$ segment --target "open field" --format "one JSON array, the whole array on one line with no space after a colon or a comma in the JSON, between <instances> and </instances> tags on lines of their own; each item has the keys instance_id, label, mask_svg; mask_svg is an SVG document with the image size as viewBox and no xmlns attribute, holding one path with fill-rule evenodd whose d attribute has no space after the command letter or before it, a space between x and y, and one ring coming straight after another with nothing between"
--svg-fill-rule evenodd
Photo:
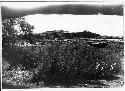
<instances>
[{"instance_id":1,"label":"open field","mask_svg":"<svg viewBox=\"0 0 125 91\"><path fill-rule=\"evenodd\" d=\"M113 41L109 41L107 46L103 47L103 48L95 46L89 44L90 41L76 40L71 40L67 41L61 40L63 41L50 41L45 43L41 45L41 43L34 45L25 45L20 46L16 45L9 46L2 50L3 51L2 56L3 57L2 62L2 82L3 88L32 88L53 87L59 87L68 88L72 87L91 88L100 88L105 87L103 88L114 87L119 87L123 86L124 82L124 73L123 62L124 54L123 52L124 48L124 44L123 42ZM99 41L94 40L95 44Z\"/></svg>"}]
</instances>

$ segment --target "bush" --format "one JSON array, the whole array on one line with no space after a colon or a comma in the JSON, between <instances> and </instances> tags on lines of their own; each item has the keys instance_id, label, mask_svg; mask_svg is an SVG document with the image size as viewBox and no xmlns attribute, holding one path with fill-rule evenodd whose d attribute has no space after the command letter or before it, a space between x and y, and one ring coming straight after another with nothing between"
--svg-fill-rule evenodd
<instances>
[{"instance_id":1,"label":"bush","mask_svg":"<svg viewBox=\"0 0 125 91\"><path fill-rule=\"evenodd\" d=\"M58 60L56 64L58 66L54 67L58 70L63 77L65 73L67 78L68 75L70 79L71 78L77 76L81 76L85 78L87 78L86 77L90 79L90 78L97 79L101 77L108 76L112 76L119 73L121 69L121 65L120 56L117 54L111 53L106 55L105 52L102 51L102 49L97 49L88 45L81 43L71 44L73 43L60 47L59 52ZM104 48L103 50L105 50Z\"/></svg>"},{"instance_id":2,"label":"bush","mask_svg":"<svg viewBox=\"0 0 125 91\"><path fill-rule=\"evenodd\" d=\"M57 81L67 83L75 80L86 79L98 79L102 78L105 79L110 76L112 76L119 73L121 69L121 60L120 62L121 57L119 54L119 53L123 48L123 46L111 44L111 45L106 48L99 49L88 45L89 44L84 44L84 42L79 42L61 43L55 42L51 44L47 44L43 46L31 46L19 47L15 46L11 48L11 52L7 52L8 54L4 55L4 57L9 59L6 60L10 60L22 65L24 68L25 66L25 70L29 70L32 71L34 76L33 77L30 81L31 82L38 82L43 81L47 82L51 82L55 81L51 79L54 79L59 80ZM13 60L11 59L12 57L13 56L16 58ZM12 55L12 49L15 55L17 56L13 55ZM7 56L11 54L11 57L7 58L9 57ZM117 51L115 51L115 48L117 48Z\"/></svg>"}]
</instances>

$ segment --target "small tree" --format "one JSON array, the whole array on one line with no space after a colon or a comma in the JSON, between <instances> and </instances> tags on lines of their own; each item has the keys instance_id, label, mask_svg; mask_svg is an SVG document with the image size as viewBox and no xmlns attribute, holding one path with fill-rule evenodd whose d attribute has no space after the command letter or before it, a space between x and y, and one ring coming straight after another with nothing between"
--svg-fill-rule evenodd
<instances>
[{"instance_id":1,"label":"small tree","mask_svg":"<svg viewBox=\"0 0 125 91\"><path fill-rule=\"evenodd\" d=\"M19 18L15 18L3 19L2 22L2 35L3 39L2 37L2 43L3 47L7 45L13 44L17 41L16 40L20 38L20 39L24 39L22 38L29 40L30 44L31 43L33 42L31 37L32 35L32 31L34 28L34 26L31 26L29 23L25 22L25 21L24 17L17 17ZM20 26L20 30L19 31L14 28L16 26L14 25L19 25Z\"/></svg>"},{"instance_id":2,"label":"small tree","mask_svg":"<svg viewBox=\"0 0 125 91\"><path fill-rule=\"evenodd\" d=\"M28 23L24 21L21 21L20 24L21 31L20 29L21 33L22 31L23 39L25 39L29 40L29 41L32 45L34 43L33 39L33 35L32 31L34 28L34 26L33 26Z\"/></svg>"},{"instance_id":3,"label":"small tree","mask_svg":"<svg viewBox=\"0 0 125 91\"><path fill-rule=\"evenodd\" d=\"M3 48L6 44L7 45L15 43L15 41L17 38L17 32L14 28L14 26L16 23L14 18L9 18L11 19L6 19L2 20L2 42Z\"/></svg>"}]
</instances>

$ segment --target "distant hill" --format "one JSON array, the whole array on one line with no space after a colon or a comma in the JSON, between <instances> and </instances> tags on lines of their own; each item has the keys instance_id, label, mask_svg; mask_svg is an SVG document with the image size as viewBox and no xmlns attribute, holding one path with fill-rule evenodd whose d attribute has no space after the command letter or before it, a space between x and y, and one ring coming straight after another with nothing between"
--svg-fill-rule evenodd
<instances>
[{"instance_id":1,"label":"distant hill","mask_svg":"<svg viewBox=\"0 0 125 91\"><path fill-rule=\"evenodd\" d=\"M95 38L100 37L100 35L95 33L90 32L86 30L82 32L71 32L73 33L66 32L62 30L57 30L59 31L49 31L42 33L34 34L34 37L38 39L56 39L54 38L61 39L67 39L80 38Z\"/></svg>"},{"instance_id":2,"label":"distant hill","mask_svg":"<svg viewBox=\"0 0 125 91\"><path fill-rule=\"evenodd\" d=\"M45 7L41 7L33 9L14 9L4 6L1 7L2 17L3 18L10 18L21 17L26 15L35 14L66 14L81 15L91 15L96 14L96 15L100 13L104 15L121 15L119 16L123 15L123 5L94 5L78 4L65 4L63 5L50 5Z\"/></svg>"}]
</instances>

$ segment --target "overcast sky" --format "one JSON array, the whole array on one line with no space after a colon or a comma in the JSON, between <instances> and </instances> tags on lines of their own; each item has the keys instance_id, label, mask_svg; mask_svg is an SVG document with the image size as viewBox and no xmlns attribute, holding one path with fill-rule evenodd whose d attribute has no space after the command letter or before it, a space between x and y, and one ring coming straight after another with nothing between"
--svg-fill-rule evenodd
<instances>
[{"instance_id":1,"label":"overcast sky","mask_svg":"<svg viewBox=\"0 0 125 91\"><path fill-rule=\"evenodd\" d=\"M39 33L47 31L56 30L63 30L71 32L80 32L86 30L103 35L118 36L123 36L123 16L109 15L70 15L66 14L60 15L56 14L48 15L41 14L38 14L34 15L29 15L25 17L27 22L31 23L30 24L35 26L34 33Z\"/></svg>"}]
</instances>

